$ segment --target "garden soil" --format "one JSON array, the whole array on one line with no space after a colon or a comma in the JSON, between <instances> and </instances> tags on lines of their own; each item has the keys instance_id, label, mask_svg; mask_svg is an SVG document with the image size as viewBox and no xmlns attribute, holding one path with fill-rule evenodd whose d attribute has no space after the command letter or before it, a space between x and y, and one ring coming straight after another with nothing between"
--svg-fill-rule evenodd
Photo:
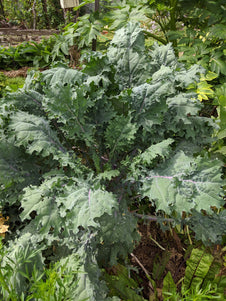
<instances>
[{"instance_id":1,"label":"garden soil","mask_svg":"<svg viewBox=\"0 0 226 301\"><path fill-rule=\"evenodd\" d=\"M136 267L139 272L139 277L141 280L141 287L143 287L143 294L145 298L149 300L150 296L154 294L153 290L153 286L148 279L152 279L156 284L159 300L161 300L161 293L163 284L163 280L167 273L170 272L173 278L175 283L178 283L184 276L186 265L186 255L184 251L185 250L179 237L174 230L170 231L162 231L156 222L149 222L148 224L139 224L138 230L141 236L141 240L131 255L131 263Z\"/></svg>"},{"instance_id":2,"label":"garden soil","mask_svg":"<svg viewBox=\"0 0 226 301\"><path fill-rule=\"evenodd\" d=\"M0 72L4 73L5 76L6 74L6 76L11 78L20 77L26 77L27 75L28 69L31 67L23 67L17 70L12 70L8 71L4 70L0 70Z\"/></svg>"}]
</instances>

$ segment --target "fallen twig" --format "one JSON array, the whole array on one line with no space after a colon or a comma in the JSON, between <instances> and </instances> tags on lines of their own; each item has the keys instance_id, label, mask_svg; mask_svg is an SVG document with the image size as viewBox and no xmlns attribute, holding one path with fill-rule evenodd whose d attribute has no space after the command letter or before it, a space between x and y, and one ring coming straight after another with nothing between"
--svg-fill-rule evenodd
<instances>
[{"instance_id":1,"label":"fallen twig","mask_svg":"<svg viewBox=\"0 0 226 301\"><path fill-rule=\"evenodd\" d=\"M150 280L151 278L147 270L142 264L136 256L132 253L129 254L135 259L135 260L142 269L144 272L149 281L149 285L150 289L154 292L154 289L152 285Z\"/></svg>"}]
</instances>

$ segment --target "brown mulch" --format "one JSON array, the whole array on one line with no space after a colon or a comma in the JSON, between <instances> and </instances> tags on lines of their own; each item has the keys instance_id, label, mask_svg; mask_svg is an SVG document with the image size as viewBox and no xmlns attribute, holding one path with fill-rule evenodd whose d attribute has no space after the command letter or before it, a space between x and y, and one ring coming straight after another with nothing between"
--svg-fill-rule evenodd
<instances>
[{"instance_id":1,"label":"brown mulch","mask_svg":"<svg viewBox=\"0 0 226 301\"><path fill-rule=\"evenodd\" d=\"M133 266L137 268L139 280L138 280L139 286L143 288L142 292L145 299L150 300L156 300L163 301L162 293L163 281L167 273L170 272L174 281L180 291L181 288L182 280L185 274L186 264L189 254L194 245L190 245L184 234L181 238L172 228L171 231L162 231L159 224L155 222L151 222L139 224L138 229L141 236L141 239L139 243L131 254L130 260ZM213 256L219 259L223 263L224 261L225 251L222 245L216 245L210 249ZM219 275L226 275L226 268L223 264ZM157 296L154 295L154 289L150 279L155 281L156 286ZM134 273L134 278L137 279L137 273ZM195 247L199 247L198 242Z\"/></svg>"},{"instance_id":2,"label":"brown mulch","mask_svg":"<svg viewBox=\"0 0 226 301\"><path fill-rule=\"evenodd\" d=\"M13 78L18 77L25 77L27 76L27 72L30 67L23 67L17 70L12 70L8 71L4 70L0 70L0 72L4 73L4 75L7 75L5 76Z\"/></svg>"},{"instance_id":3,"label":"brown mulch","mask_svg":"<svg viewBox=\"0 0 226 301\"><path fill-rule=\"evenodd\" d=\"M170 231L163 232L155 221L148 224L139 224L139 231L141 235L141 239L138 245L133 252L131 258L131 263L138 269L142 288L143 286L143 296L148 300L154 293L149 280L148 276L155 281L158 293L159 300L161 300L161 291L163 283L163 279L169 271L173 278L175 283L178 283L184 276L186 266L185 253L180 239L175 231L170 232Z\"/></svg>"}]
</instances>

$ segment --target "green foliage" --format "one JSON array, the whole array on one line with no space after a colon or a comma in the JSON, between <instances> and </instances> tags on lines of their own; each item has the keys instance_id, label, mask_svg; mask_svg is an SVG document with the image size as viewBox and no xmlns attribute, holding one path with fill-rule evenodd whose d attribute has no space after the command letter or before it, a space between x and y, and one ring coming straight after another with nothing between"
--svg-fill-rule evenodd
<instances>
[{"instance_id":1,"label":"green foliage","mask_svg":"<svg viewBox=\"0 0 226 301\"><path fill-rule=\"evenodd\" d=\"M19 45L15 47L12 46L8 47L0 47L0 61L2 68L6 69L11 68L15 69L16 68L26 66L38 67L42 68L48 66L52 63L59 61L64 62L68 62L69 52L69 48L72 44L71 43L71 39L68 40L66 39L63 40L63 46L62 43L62 36L60 35L58 36L56 35L51 37L47 40L43 40L40 44L33 41L24 42Z\"/></svg>"},{"instance_id":2,"label":"green foliage","mask_svg":"<svg viewBox=\"0 0 226 301\"><path fill-rule=\"evenodd\" d=\"M163 292L164 300L182 300L186 301L195 300L212 300L216 299L223 300L224 298L224 289L226 280L225 276L220 276L219 274L221 266L221 262L220 259L215 257L210 253L208 251L201 248L202 249L193 249L191 253L190 258L186 261L187 264L180 294L177 291L177 287L174 281L170 272L165 276L163 283Z\"/></svg>"},{"instance_id":3,"label":"green foliage","mask_svg":"<svg viewBox=\"0 0 226 301\"><path fill-rule=\"evenodd\" d=\"M0 97L4 96L3 95L3 92L7 84L6 83L6 77L1 71L0 76Z\"/></svg>"},{"instance_id":4,"label":"green foliage","mask_svg":"<svg viewBox=\"0 0 226 301\"><path fill-rule=\"evenodd\" d=\"M205 245L209 245L212 243L221 243L221 235L226 235L226 214L225 210L224 210L217 214L215 212L214 214L210 216L200 213L197 212L192 215L192 217L187 218L187 223L190 227L195 233L195 238L198 240L202 240ZM209 229L208 233L208 235L206 229L208 228Z\"/></svg>"},{"instance_id":5,"label":"green foliage","mask_svg":"<svg viewBox=\"0 0 226 301\"><path fill-rule=\"evenodd\" d=\"M79 17L78 21L75 25L71 25L74 27L75 31L74 37L78 39L79 40L78 45L79 48L83 48L85 46L89 46L92 42L93 40L97 38L98 35L100 35L100 32L102 28L100 22L91 14L85 14L84 16L80 17Z\"/></svg>"},{"instance_id":6,"label":"green foliage","mask_svg":"<svg viewBox=\"0 0 226 301\"><path fill-rule=\"evenodd\" d=\"M119 264L113 269L114 273L116 273L112 275L105 273L104 278L107 282L110 289L110 293L112 296L117 295L121 298L123 298L122 300L140 301L144 301L144 299L138 294L138 290L139 290L138 284L135 280L130 277L130 271L125 267Z\"/></svg>"},{"instance_id":7,"label":"green foliage","mask_svg":"<svg viewBox=\"0 0 226 301\"><path fill-rule=\"evenodd\" d=\"M70 257L66 260L62 260L56 263L49 268L45 270L42 268L41 253L42 249L31 250L29 246L26 247L22 245L15 251L11 248L4 248L1 241L0 243L0 265L1 269L0 272L1 294L6 301L10 300L12 301L25 300L23 301L36 300L48 301L51 300L73 300L73 294L77 284L77 277L79 273L76 257ZM79 301L85 301L85 299L79 299ZM73 260L73 266L71 263ZM28 289L28 292L24 292Z\"/></svg>"},{"instance_id":8,"label":"green foliage","mask_svg":"<svg viewBox=\"0 0 226 301\"><path fill-rule=\"evenodd\" d=\"M145 29L145 33L146 37L156 40L163 44L171 42L175 49L176 53L180 55L180 60L184 62L189 66L193 64L197 63L209 70L218 74L224 78L226 70L225 57L225 27L226 29L224 0L208 1L210 0L198 1L178 0L144 1L129 0L117 2L113 4L108 14L102 18L111 29L118 29L122 27L129 21L137 21L142 22Z\"/></svg>"},{"instance_id":9,"label":"green foliage","mask_svg":"<svg viewBox=\"0 0 226 301\"><path fill-rule=\"evenodd\" d=\"M197 213L205 211L205 215L222 217L213 211L213 206L220 209L223 204L221 196L221 160L209 157L205 152L205 148L209 148L212 142L212 135L217 127L212 119L198 116L202 106L195 93L187 91L187 87L195 81L198 82L203 69L198 66L192 66L189 70L178 62L170 45L162 46L154 45L151 52L146 51L144 44L144 35L138 24L131 23L117 31L106 54L96 53L86 56L86 63L80 71L62 67L47 70L41 73L33 72L27 77L24 87L15 93L8 94L0 101L0 158L1 188L0 200L3 213L10 215L13 206L17 206L20 222L16 233L9 235L10 245L15 251L22 245L30 250L42 250L38 255L42 263L45 258L52 261L67 260L71 266L76 265L80 271L71 300L119 300L114 296L110 296L106 283L102 278L101 268L112 265L132 251L135 243L139 238L136 227L137 220L128 209L136 194L138 202L144 199L152 204L157 216L168 214L178 222L190 223L183 216L193 217ZM20 293L27 295L29 284L23 279L23 287L13 287ZM208 225L205 236L210 231ZM220 232L216 239L220 242ZM116 279L115 286L120 285ZM44 265L39 262L40 268Z\"/></svg>"},{"instance_id":10,"label":"green foliage","mask_svg":"<svg viewBox=\"0 0 226 301\"><path fill-rule=\"evenodd\" d=\"M17 64L23 64L25 59L23 53L27 56L32 52L35 57L34 62L36 66L44 66L49 65L52 61L63 60L65 55L68 57L70 47L76 43L78 48L89 47L96 38L102 36L103 30L111 31L121 28L130 21L137 21L142 22L145 32L146 38L150 38L158 41L163 44L172 43L177 54L180 54L180 60L184 62L189 66L195 63L199 64L224 78L226 74L225 55L225 17L224 0L208 1L210 0L200 1L177 0L146 1L126 0L128 1L107 2L100 4L100 10L97 12L83 15L76 19L76 23L67 25L64 33L58 36L55 41L44 43L40 49L35 45L23 46L19 47L18 57L14 59L14 54L12 49L7 53L5 48L3 56L6 65L7 57L15 60ZM47 13L44 12L43 1L36 1L36 7L39 12L40 21L43 26L44 20L48 21L47 27L56 22L51 20L51 18L57 18L62 15L62 11L59 7L59 1L53 0L47 0ZM14 4L22 9L17 12L29 14L29 18L22 18L31 22L31 7L26 11L26 1L21 0ZM94 1L84 1L73 10L75 11L87 4ZM32 59L26 59L27 63L31 64ZM105 42L110 42L107 37ZM14 10L15 15L18 10ZM55 14L51 13L55 10Z\"/></svg>"},{"instance_id":11,"label":"green foliage","mask_svg":"<svg viewBox=\"0 0 226 301\"><path fill-rule=\"evenodd\" d=\"M7 78L6 85L7 83L6 90L8 92L15 92L19 89L23 87L25 80L25 78L23 77L17 77L13 78Z\"/></svg>"},{"instance_id":12,"label":"green foliage","mask_svg":"<svg viewBox=\"0 0 226 301\"><path fill-rule=\"evenodd\" d=\"M143 21L143 22L147 21L147 18L145 14L144 3L144 1L117 1L117 3L112 3L112 8L109 13L109 15L105 16L106 21L110 22L110 29L116 30L121 28L125 26L128 22L132 22L134 23L138 21Z\"/></svg>"},{"instance_id":13,"label":"green foliage","mask_svg":"<svg viewBox=\"0 0 226 301\"><path fill-rule=\"evenodd\" d=\"M22 25L28 28L34 28L34 24L36 28L56 28L64 22L63 13L60 5L60 1L56 0L44 0L46 1L38 0L34 1L34 0L29 1L23 0L11 0L13 1L1 0L4 8L4 17L8 20L10 25ZM34 10L36 14L34 17Z\"/></svg>"},{"instance_id":14,"label":"green foliage","mask_svg":"<svg viewBox=\"0 0 226 301\"><path fill-rule=\"evenodd\" d=\"M163 284L163 288L162 293L165 298L163 299L166 300L177 300L177 296L179 300L179 294L177 294L177 287L174 281L170 272L169 271L165 277L164 276ZM169 297L167 296L170 295Z\"/></svg>"},{"instance_id":15,"label":"green foliage","mask_svg":"<svg viewBox=\"0 0 226 301\"><path fill-rule=\"evenodd\" d=\"M220 197L220 183L222 183L221 174L222 163L218 160L210 162L212 164L206 164L207 158L198 157L194 159L180 151L168 161L168 164L164 163L159 167L146 173L146 177L141 180L143 184L142 193L143 196L147 196L154 201L157 210L162 210L171 216L173 212L177 216L184 212L189 212L192 210L199 211L204 210L209 213L212 211L211 206L219 207L222 202L222 197ZM178 166L181 169L179 174Z\"/></svg>"},{"instance_id":16,"label":"green foliage","mask_svg":"<svg viewBox=\"0 0 226 301\"><path fill-rule=\"evenodd\" d=\"M1 268L0 271L1 291L1 295L4 300L18 300L17 296L20 296L25 289L26 285L26 278L21 276L26 273L26 277L31 276L31 270L33 265L31 261L35 260L36 264L40 263L41 258L40 253L41 249L35 250L31 250L29 245L26 246L22 245L16 249L11 249L11 254L7 249L7 253L1 242L0 257L0 264Z\"/></svg>"},{"instance_id":17,"label":"green foliage","mask_svg":"<svg viewBox=\"0 0 226 301\"><path fill-rule=\"evenodd\" d=\"M23 77L10 78L5 75L3 74L5 73L0 73L0 97L1 97L8 92L16 92L18 89L23 87L25 80Z\"/></svg>"},{"instance_id":18,"label":"green foliage","mask_svg":"<svg viewBox=\"0 0 226 301\"><path fill-rule=\"evenodd\" d=\"M213 148L217 153L220 153L225 159L226 153L226 148L225 144L226 136L226 83L224 83L224 84L217 88L215 94L215 103L218 107L219 128L217 135L218 139Z\"/></svg>"}]
</instances>

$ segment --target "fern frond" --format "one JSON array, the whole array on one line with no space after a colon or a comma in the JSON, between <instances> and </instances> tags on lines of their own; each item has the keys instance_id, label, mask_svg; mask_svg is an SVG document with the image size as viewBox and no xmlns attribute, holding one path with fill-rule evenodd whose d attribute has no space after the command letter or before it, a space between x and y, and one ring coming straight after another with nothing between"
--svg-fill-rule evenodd
<instances>
[{"instance_id":1,"label":"fern frond","mask_svg":"<svg viewBox=\"0 0 226 301\"><path fill-rule=\"evenodd\" d=\"M185 275L182 287L182 292L185 292L187 290L195 291L206 287L204 286L208 284L207 282L209 281L210 282L214 281L215 277L219 272L220 270L220 266L212 255L204 249L193 249L191 253L190 257L187 261L187 266L185 271Z\"/></svg>"}]
</instances>

